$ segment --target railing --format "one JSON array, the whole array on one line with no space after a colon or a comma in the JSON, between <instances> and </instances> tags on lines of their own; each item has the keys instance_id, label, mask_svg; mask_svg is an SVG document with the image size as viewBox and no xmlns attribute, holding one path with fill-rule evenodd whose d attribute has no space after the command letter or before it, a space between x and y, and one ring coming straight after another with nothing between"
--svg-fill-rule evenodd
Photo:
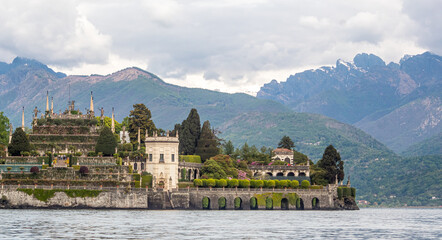
<instances>
[{"instance_id":1,"label":"railing","mask_svg":"<svg viewBox=\"0 0 442 240\"><path fill-rule=\"evenodd\" d=\"M179 162L178 166L181 167L196 168L201 168L203 164L199 163L183 162Z\"/></svg>"},{"instance_id":2,"label":"railing","mask_svg":"<svg viewBox=\"0 0 442 240\"><path fill-rule=\"evenodd\" d=\"M266 170L270 171L275 170L309 170L309 166L294 166L276 165L262 165L258 166L250 165L248 166L250 170Z\"/></svg>"},{"instance_id":3,"label":"railing","mask_svg":"<svg viewBox=\"0 0 442 240\"><path fill-rule=\"evenodd\" d=\"M274 188L209 188L206 187L202 188L180 188L176 190L179 192L281 192L279 193L288 192L298 192L302 193L321 192L327 192L327 188L319 189L303 189L299 188L295 189L284 188L286 189Z\"/></svg>"},{"instance_id":4,"label":"railing","mask_svg":"<svg viewBox=\"0 0 442 240\"><path fill-rule=\"evenodd\" d=\"M89 186L80 186L58 185L52 185L54 186L48 185L1 185L0 190L7 190L28 189L34 189L55 190L93 190L114 191L120 190L141 191L153 191L153 189L147 188L139 188L126 186L116 187L111 187Z\"/></svg>"}]
</instances>

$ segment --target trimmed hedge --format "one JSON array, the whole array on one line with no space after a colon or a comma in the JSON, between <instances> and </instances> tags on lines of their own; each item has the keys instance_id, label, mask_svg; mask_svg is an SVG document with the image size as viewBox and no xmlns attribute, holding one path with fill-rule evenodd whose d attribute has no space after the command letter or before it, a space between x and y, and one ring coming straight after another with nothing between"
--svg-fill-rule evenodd
<instances>
[{"instance_id":1,"label":"trimmed hedge","mask_svg":"<svg viewBox=\"0 0 442 240\"><path fill-rule=\"evenodd\" d=\"M310 182L307 180L303 180L301 183L301 188L309 188L310 186Z\"/></svg>"},{"instance_id":2,"label":"trimmed hedge","mask_svg":"<svg viewBox=\"0 0 442 240\"><path fill-rule=\"evenodd\" d=\"M200 156L196 155L179 155L179 161L182 162L198 163L202 163L201 158Z\"/></svg>"},{"instance_id":3,"label":"trimmed hedge","mask_svg":"<svg viewBox=\"0 0 442 240\"><path fill-rule=\"evenodd\" d=\"M342 187L338 187L337 191L339 200L340 199L347 198L355 198L356 194L356 189L354 188Z\"/></svg>"}]
</instances>

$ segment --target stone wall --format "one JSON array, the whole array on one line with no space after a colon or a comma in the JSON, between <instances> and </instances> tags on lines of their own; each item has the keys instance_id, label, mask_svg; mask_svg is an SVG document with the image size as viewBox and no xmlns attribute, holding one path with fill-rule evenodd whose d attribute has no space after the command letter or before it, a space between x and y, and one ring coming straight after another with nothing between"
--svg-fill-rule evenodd
<instances>
[{"instance_id":1,"label":"stone wall","mask_svg":"<svg viewBox=\"0 0 442 240\"><path fill-rule=\"evenodd\" d=\"M63 192L56 192L54 196L46 201L41 201L35 198L35 197L24 192L11 189L4 189L0 191L1 200L0 207L7 208L101 208L124 209L148 209L147 192L143 191L126 191L122 190L116 191L103 191L96 197L87 197L83 198L79 197L69 197Z\"/></svg>"}]
</instances>

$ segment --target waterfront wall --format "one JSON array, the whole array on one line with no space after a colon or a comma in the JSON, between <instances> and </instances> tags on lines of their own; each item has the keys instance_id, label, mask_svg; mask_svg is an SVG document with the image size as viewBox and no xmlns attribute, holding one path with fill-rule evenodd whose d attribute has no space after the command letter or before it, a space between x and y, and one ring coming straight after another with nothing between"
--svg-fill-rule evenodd
<instances>
[{"instance_id":1,"label":"waterfront wall","mask_svg":"<svg viewBox=\"0 0 442 240\"><path fill-rule=\"evenodd\" d=\"M237 209L245 210L256 209L262 210L266 209L266 198L271 199L274 210L284 209L289 210L328 210L355 209L353 205L352 207L338 205L335 191L329 191L329 189L298 189L294 190L274 189L253 190L245 189L182 189L179 191L147 191L143 189L111 189L100 191L97 196L89 197L73 197L60 190L45 201L38 200L37 197L19 190L13 189L4 189L0 191L0 207L5 208L97 208L120 209L187 209L198 210L203 209L203 198L209 198L209 205L207 209L215 210L222 209L230 210ZM225 198L225 207L219 206L219 198ZM235 199L240 198L240 206L235 206ZM253 197L257 202L254 209L251 203Z\"/></svg>"},{"instance_id":2,"label":"waterfront wall","mask_svg":"<svg viewBox=\"0 0 442 240\"><path fill-rule=\"evenodd\" d=\"M70 197L64 192L55 192L54 196L44 201L39 200L34 196L18 190L12 189L4 189L0 191L1 202L0 206L4 208L94 208L101 209L99 208L120 209L148 209L147 192L143 191L127 191L123 190L113 191L102 191L95 197Z\"/></svg>"}]
</instances>

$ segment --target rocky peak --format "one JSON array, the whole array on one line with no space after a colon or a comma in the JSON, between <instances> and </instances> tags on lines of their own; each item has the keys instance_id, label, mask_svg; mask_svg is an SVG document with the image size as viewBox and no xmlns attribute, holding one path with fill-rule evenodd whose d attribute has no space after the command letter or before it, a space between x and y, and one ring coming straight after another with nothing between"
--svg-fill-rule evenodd
<instances>
[{"instance_id":1,"label":"rocky peak","mask_svg":"<svg viewBox=\"0 0 442 240\"><path fill-rule=\"evenodd\" d=\"M368 70L371 68L372 68L375 66L385 66L385 62L379 57L373 54L362 53L356 55L353 60L354 63L357 67L362 68Z\"/></svg>"}]
</instances>

